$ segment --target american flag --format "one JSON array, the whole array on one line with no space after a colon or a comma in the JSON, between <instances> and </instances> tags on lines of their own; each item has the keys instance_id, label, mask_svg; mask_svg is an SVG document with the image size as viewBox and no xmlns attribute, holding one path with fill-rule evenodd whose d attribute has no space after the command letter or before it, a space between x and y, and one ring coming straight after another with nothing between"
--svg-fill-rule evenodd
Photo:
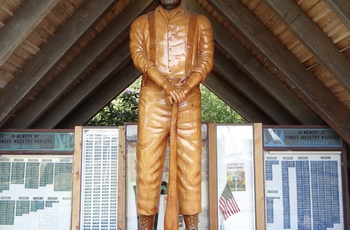
<instances>
[{"instance_id":1,"label":"american flag","mask_svg":"<svg viewBox=\"0 0 350 230\"><path fill-rule=\"evenodd\" d=\"M227 219L231 216L239 212L240 210L237 204L229 187L227 183L219 200L219 207L223 215L225 220Z\"/></svg>"}]
</instances>

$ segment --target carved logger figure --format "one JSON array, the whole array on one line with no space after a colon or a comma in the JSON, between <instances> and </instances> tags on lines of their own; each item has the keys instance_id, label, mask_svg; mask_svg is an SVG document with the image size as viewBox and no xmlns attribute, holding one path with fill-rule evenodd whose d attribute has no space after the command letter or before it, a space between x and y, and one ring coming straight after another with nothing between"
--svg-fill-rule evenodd
<instances>
[{"instance_id":1,"label":"carved logger figure","mask_svg":"<svg viewBox=\"0 0 350 230\"><path fill-rule=\"evenodd\" d=\"M183 215L187 229L197 229L198 221L198 215L201 211L201 154L202 150L201 137L201 97L199 87L213 67L213 56L214 48L212 28L208 19L202 15L188 13L181 7L181 0L160 0L160 5L152 12L138 17L132 24L130 31L130 46L131 56L135 66L142 72L142 78L139 108L137 158L137 206L140 223L140 229L153 229L154 216L158 211L158 207L167 140L170 134L170 158L169 185L165 223L165 229L178 229L178 212Z\"/></svg>"}]
</instances>

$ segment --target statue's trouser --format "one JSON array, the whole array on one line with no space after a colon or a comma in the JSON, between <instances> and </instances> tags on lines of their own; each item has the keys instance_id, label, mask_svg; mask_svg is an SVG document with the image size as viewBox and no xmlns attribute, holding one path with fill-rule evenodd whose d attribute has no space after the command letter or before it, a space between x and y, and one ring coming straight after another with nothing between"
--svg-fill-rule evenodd
<instances>
[{"instance_id":1,"label":"statue's trouser","mask_svg":"<svg viewBox=\"0 0 350 230\"><path fill-rule=\"evenodd\" d=\"M164 151L167 143L170 128L171 110L171 106L166 104L166 94L157 86L144 86L140 91L138 130L137 161L137 193L138 215L154 215L158 212L158 208L160 193L160 187L162 180L163 167L165 159ZM178 115L177 159L177 189L179 204L179 213L185 215L191 215L201 213L201 154L202 150L201 129L201 99L199 87L196 87L187 94L185 101L179 103Z\"/></svg>"}]
</instances>

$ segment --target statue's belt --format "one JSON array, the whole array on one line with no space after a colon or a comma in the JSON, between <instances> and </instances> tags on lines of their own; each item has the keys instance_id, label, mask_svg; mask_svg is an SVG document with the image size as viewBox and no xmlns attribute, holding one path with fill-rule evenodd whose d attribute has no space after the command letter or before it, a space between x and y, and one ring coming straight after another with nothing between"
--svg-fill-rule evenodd
<instances>
[{"instance_id":1,"label":"statue's belt","mask_svg":"<svg viewBox=\"0 0 350 230\"><path fill-rule=\"evenodd\" d=\"M171 78L167 77L166 79L167 79L169 83L176 87L180 87L184 85L187 82L188 78L189 77L175 78ZM157 85L148 77L143 77L142 84L142 86L146 86Z\"/></svg>"},{"instance_id":2,"label":"statue's belt","mask_svg":"<svg viewBox=\"0 0 350 230\"><path fill-rule=\"evenodd\" d=\"M188 78L189 77L185 77L181 78L167 78L167 79L169 82L170 83L175 86L177 87L181 87L182 86L187 82Z\"/></svg>"}]
</instances>

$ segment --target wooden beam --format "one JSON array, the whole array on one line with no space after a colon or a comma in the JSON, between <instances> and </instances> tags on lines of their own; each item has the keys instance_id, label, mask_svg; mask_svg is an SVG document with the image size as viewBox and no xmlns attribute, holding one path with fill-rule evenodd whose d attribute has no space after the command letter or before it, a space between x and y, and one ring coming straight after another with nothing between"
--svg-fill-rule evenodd
<instances>
[{"instance_id":1,"label":"wooden beam","mask_svg":"<svg viewBox=\"0 0 350 230\"><path fill-rule=\"evenodd\" d=\"M245 97L236 91L232 90L232 87L228 83L224 81L217 75L211 72L203 84L207 87L226 103L249 122L253 123L276 124L271 118L262 111L254 104Z\"/></svg>"},{"instance_id":2,"label":"wooden beam","mask_svg":"<svg viewBox=\"0 0 350 230\"><path fill-rule=\"evenodd\" d=\"M118 225L118 229L126 229L126 218L127 214L126 203L126 183L126 157L127 159L126 152L127 147L126 144L127 144L126 139L126 127L124 126L119 126L118 129L119 129L118 142L118 209L117 207L118 211L117 217L118 221L117 227Z\"/></svg>"},{"instance_id":3,"label":"wooden beam","mask_svg":"<svg viewBox=\"0 0 350 230\"><path fill-rule=\"evenodd\" d=\"M246 76L240 71L229 61L221 54L217 51L214 56L215 58L214 62L216 67L223 75L227 76L229 83L237 88L251 101L261 110L266 114L267 114L278 124L282 124L286 125L288 124L295 125L299 124L294 118L279 105L267 94L259 87L255 84Z\"/></svg>"},{"instance_id":4,"label":"wooden beam","mask_svg":"<svg viewBox=\"0 0 350 230\"><path fill-rule=\"evenodd\" d=\"M45 128L49 129L54 127L62 120L73 110L78 106L80 102L87 98L90 93L98 88L98 85L102 83L120 64L128 58L130 54L129 49L129 40L127 40L117 49L113 52L107 60L94 70L95 71L91 74L82 82L70 92L68 96L65 97L49 109L42 117L29 128ZM11 125L15 125L15 123L11 123Z\"/></svg>"},{"instance_id":5,"label":"wooden beam","mask_svg":"<svg viewBox=\"0 0 350 230\"><path fill-rule=\"evenodd\" d=\"M350 28L350 1L346 0L323 0L337 17L346 25L349 30Z\"/></svg>"},{"instance_id":6,"label":"wooden beam","mask_svg":"<svg viewBox=\"0 0 350 230\"><path fill-rule=\"evenodd\" d=\"M348 143L350 143L350 122L349 109L339 101L337 97L330 92L312 73L308 72L295 56L282 45L277 38L266 29L262 23L258 21L256 17L238 0L231 0L230 3L222 0L208 0L212 6L218 10L220 14L227 18L229 23L233 26L243 35L250 40L252 45L256 47L258 51L265 55L268 60L279 69L285 79L286 84L288 84L291 90L304 100L308 105L316 113Z\"/></svg>"},{"instance_id":7,"label":"wooden beam","mask_svg":"<svg viewBox=\"0 0 350 230\"><path fill-rule=\"evenodd\" d=\"M350 94L350 79L349 75L350 71L350 62L334 43L314 21L300 8L295 1L287 1L283 2L279 0L264 0L286 25L300 40L317 58L343 87Z\"/></svg>"},{"instance_id":8,"label":"wooden beam","mask_svg":"<svg viewBox=\"0 0 350 230\"><path fill-rule=\"evenodd\" d=\"M186 8L194 12L205 15L211 21L213 29L215 40L219 45L229 53L231 57L241 65L263 88L291 114L302 124L315 125L326 124L323 120L308 107L279 80L265 67L239 42L218 22L213 18L211 14L204 9L195 1L187 0L183 1L183 3ZM249 91L245 93L253 93Z\"/></svg>"},{"instance_id":9,"label":"wooden beam","mask_svg":"<svg viewBox=\"0 0 350 230\"><path fill-rule=\"evenodd\" d=\"M218 212L219 208L218 201L218 178L217 171L218 173L217 156L218 153L217 148L217 125L213 123L209 123L208 126L208 165L209 193L209 228L207 229L219 229L218 226Z\"/></svg>"},{"instance_id":10,"label":"wooden beam","mask_svg":"<svg viewBox=\"0 0 350 230\"><path fill-rule=\"evenodd\" d=\"M264 184L265 180L264 175L264 161L263 138L263 131L261 123L257 124L257 122L254 126L254 146L253 144L254 152L254 179L255 201L255 206L256 230L265 230L265 193Z\"/></svg>"},{"instance_id":11,"label":"wooden beam","mask_svg":"<svg viewBox=\"0 0 350 230\"><path fill-rule=\"evenodd\" d=\"M83 172L82 160L83 136L83 128L80 126L76 126L75 129L74 135L74 139L73 172L72 197L71 224L71 230L78 230L80 225L81 195L81 179Z\"/></svg>"},{"instance_id":12,"label":"wooden beam","mask_svg":"<svg viewBox=\"0 0 350 230\"><path fill-rule=\"evenodd\" d=\"M76 58L51 82L51 84L45 87L38 97L26 106L6 127L17 128L28 128L54 104L65 92L69 87L80 75L119 35L128 28L134 19L146 8L154 1L148 0L147 1L137 2L136 1L132 3L125 9L112 21L108 25ZM113 71L116 65L127 58L129 51L129 44L124 44L121 51L120 57L118 59L118 54L114 54L113 58L118 60L118 62L110 65L109 71ZM109 74L100 75L105 77Z\"/></svg>"},{"instance_id":13,"label":"wooden beam","mask_svg":"<svg viewBox=\"0 0 350 230\"><path fill-rule=\"evenodd\" d=\"M104 87L100 89L93 95L81 103L78 108L73 111L66 117L54 128L63 127L65 128L70 127L74 127L78 125L84 125L107 104L111 101L140 76L141 74L131 63L122 71L116 75L110 77L111 81L107 83Z\"/></svg>"},{"instance_id":14,"label":"wooden beam","mask_svg":"<svg viewBox=\"0 0 350 230\"><path fill-rule=\"evenodd\" d=\"M52 70L67 53L84 35L88 33L89 29L93 27L103 15L108 10L120 0L88 0L55 35L27 64L22 70L0 93L0 127L6 122L8 118L12 116L21 105L25 103L24 100L32 91L34 87L38 86L50 70Z\"/></svg>"},{"instance_id":15,"label":"wooden beam","mask_svg":"<svg viewBox=\"0 0 350 230\"><path fill-rule=\"evenodd\" d=\"M40 22L50 11L57 3L60 0L32 0L30 1L26 1L19 9L12 18L10 18L3 28L0 31L0 65L1 67L10 55L27 36Z\"/></svg>"}]
</instances>

